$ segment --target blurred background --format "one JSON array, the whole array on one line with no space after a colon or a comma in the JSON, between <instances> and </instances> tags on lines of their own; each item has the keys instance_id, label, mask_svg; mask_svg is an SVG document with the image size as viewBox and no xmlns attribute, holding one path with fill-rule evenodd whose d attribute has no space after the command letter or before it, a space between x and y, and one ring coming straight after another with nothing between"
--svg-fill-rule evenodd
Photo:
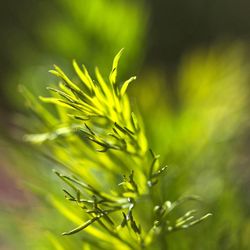
<instances>
[{"instance_id":1,"label":"blurred background","mask_svg":"<svg viewBox=\"0 0 250 250\"><path fill-rule=\"evenodd\" d=\"M24 1L10 0L0 2L0 106L0 232L0 249L53 249L44 240L44 231L54 227L60 232L63 223L56 215L53 209L43 208L41 201L33 195L27 183L35 177L37 185L45 185L47 176L44 163L28 149L21 146L19 128L22 122L21 116L26 113L23 98L17 89L20 84L25 85L37 95L46 94L46 86L56 80L48 72L54 63L61 66L70 75L72 71L71 62L73 58L89 67L90 72L98 65L104 75L108 73L113 56L122 48L126 49L121 61L120 79L127 78L131 75L137 75L138 79L129 89L132 102L139 107L145 121L146 130L151 147L161 154L161 160L169 165L169 172L164 181L166 199L175 199L184 194L197 194L204 198L206 208L215 215L211 219L189 230L170 235L166 239L170 249L250 249L250 154L249 150L250 128L249 118L250 102L250 51L250 2L241 0L202 1L134 0L94 0L90 1L70 0L22 0ZM47 218L53 218L53 224Z\"/></svg>"}]
</instances>

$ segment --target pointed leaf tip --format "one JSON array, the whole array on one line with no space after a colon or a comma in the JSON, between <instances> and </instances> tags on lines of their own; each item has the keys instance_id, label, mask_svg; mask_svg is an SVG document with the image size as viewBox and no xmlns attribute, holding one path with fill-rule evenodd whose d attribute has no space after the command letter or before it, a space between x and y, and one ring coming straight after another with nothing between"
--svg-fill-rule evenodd
<instances>
[{"instance_id":1,"label":"pointed leaf tip","mask_svg":"<svg viewBox=\"0 0 250 250\"><path fill-rule=\"evenodd\" d=\"M125 93L129 84L133 81L136 80L136 76L134 76L132 77L126 81L124 83L121 88L120 93L122 97Z\"/></svg>"},{"instance_id":2,"label":"pointed leaf tip","mask_svg":"<svg viewBox=\"0 0 250 250\"><path fill-rule=\"evenodd\" d=\"M122 54L124 49L122 48L116 55L114 58L111 72L109 77L111 84L115 84L116 82L117 73L117 69L119 61L120 58Z\"/></svg>"}]
</instances>

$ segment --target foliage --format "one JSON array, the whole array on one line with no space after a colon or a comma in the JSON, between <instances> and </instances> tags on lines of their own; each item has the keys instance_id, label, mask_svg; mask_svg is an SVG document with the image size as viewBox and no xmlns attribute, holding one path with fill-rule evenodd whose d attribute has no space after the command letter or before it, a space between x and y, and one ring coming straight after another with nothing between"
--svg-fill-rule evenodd
<instances>
[{"instance_id":1,"label":"foliage","mask_svg":"<svg viewBox=\"0 0 250 250\"><path fill-rule=\"evenodd\" d=\"M59 87L49 87L52 97L40 97L41 101L54 104L55 110L50 110L34 98L32 94L25 88L21 86L22 93L26 98L26 102L35 118L32 128L36 127L35 132L40 131L40 133L29 133L24 139L38 145L38 152L54 162L56 175L62 180L63 191L67 202L63 201L53 193L49 195L49 201L58 211L77 225L74 229L64 232L63 235L81 234L84 249L90 246L94 249L137 249L145 248L166 249L165 236L172 232L190 227L207 218L210 214L200 215L194 208L182 214L177 209L185 202L199 199L194 196L180 198L178 201L163 200L164 191L159 184L168 168L160 164L158 156L148 146L141 117L130 110L132 108L126 92L128 86L136 77L132 77L121 84L117 81L117 68L122 49L114 59L110 75L108 80L103 78L98 68L95 69L96 81L91 78L85 66L81 67L73 60L73 66L79 79L71 80L57 65L50 72L60 79ZM62 244L59 238L50 234L49 238L58 249L67 249L66 245Z\"/></svg>"}]
</instances>

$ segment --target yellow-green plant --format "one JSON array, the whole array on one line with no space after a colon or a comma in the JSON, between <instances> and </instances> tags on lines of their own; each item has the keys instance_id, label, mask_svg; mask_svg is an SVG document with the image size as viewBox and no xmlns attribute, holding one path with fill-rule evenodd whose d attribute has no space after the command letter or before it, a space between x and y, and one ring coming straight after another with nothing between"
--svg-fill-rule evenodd
<instances>
[{"instance_id":1,"label":"yellow-green plant","mask_svg":"<svg viewBox=\"0 0 250 250\"><path fill-rule=\"evenodd\" d=\"M161 176L166 173L167 167L160 164L159 157L149 148L141 117L134 113L126 92L128 86L136 77L132 77L121 84L117 80L117 69L122 50L114 58L110 75L108 79L103 78L98 68L95 69L96 80L92 79L84 65L81 67L73 60L73 66L78 78L70 79L57 65L50 72L59 78L60 82L58 87L51 86L47 88L53 94L49 97L39 97L42 102L54 104L54 109L50 109L38 101L26 89L22 88L28 106L37 119L33 124L36 130L25 136L26 140L38 145L39 152L51 160L56 175L62 180L63 190L67 202L54 194L49 194L49 201L66 217L77 225L74 229L64 232L64 236L74 234L81 235L83 249L140 249L144 248L157 249L165 249L165 243L164 239L169 233L192 226L207 218L210 214L201 215L195 210L189 210L183 214L172 215L174 210L188 200L197 200L196 196L184 197L176 201L164 200L162 194L166 191L161 188ZM57 249L67 249L60 239L52 234L48 237Z\"/></svg>"}]
</instances>

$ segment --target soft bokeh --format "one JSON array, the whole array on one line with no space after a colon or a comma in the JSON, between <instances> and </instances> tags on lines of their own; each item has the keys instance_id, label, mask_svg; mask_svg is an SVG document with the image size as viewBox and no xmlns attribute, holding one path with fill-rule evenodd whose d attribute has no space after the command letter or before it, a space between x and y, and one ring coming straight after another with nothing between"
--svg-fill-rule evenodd
<instances>
[{"instance_id":1,"label":"soft bokeh","mask_svg":"<svg viewBox=\"0 0 250 250\"><path fill-rule=\"evenodd\" d=\"M191 229L168 235L162 240L167 242L168 249L249 249L250 221L249 185L250 181L249 158L249 105L250 85L249 36L250 19L246 10L250 8L248 3L232 1L213 4L208 1L196 2L174 1L127 1L123 0L63 1L38 1L26 0L21 3L13 0L3 4L1 19L2 44L0 50L1 121L0 144L0 207L0 249L61 249L61 243L68 249L75 249L81 241L80 237L74 235L74 245L70 239L60 237L60 233L70 226L67 218L73 216L61 208L60 203L64 201L57 177L52 173L53 163L39 155L35 149L22 143L22 137L26 129L36 128L36 123L30 119L28 126L23 114L27 112L23 104L24 100L17 87L21 84L26 86L36 95L45 95L47 84L58 81L48 73L54 63L61 66L68 74L73 76L71 63L73 59L85 64L91 71L97 64L105 75L110 70L112 58L119 49L125 47L125 53L119 69L119 77L123 79L136 73L138 80L131 84L129 91L134 108L141 111L145 124L150 146L156 152L161 154L161 161L169 166L167 174L161 187L165 195L164 200L174 200L186 195L195 194L202 197L201 210L213 212L213 217ZM51 194L59 199L54 201L54 207L47 202Z\"/></svg>"}]
</instances>

